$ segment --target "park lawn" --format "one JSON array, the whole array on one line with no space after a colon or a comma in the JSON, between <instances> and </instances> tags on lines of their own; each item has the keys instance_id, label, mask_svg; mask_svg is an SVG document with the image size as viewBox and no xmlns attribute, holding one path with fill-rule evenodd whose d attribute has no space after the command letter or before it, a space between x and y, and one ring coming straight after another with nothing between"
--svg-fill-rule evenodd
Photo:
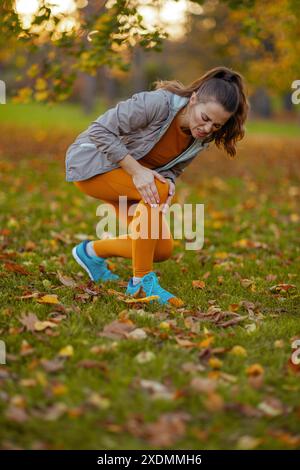
<instances>
[{"instance_id":1,"label":"park lawn","mask_svg":"<svg viewBox=\"0 0 300 470\"><path fill-rule=\"evenodd\" d=\"M15 160L2 155L0 162L1 174L1 213L0 252L1 262L0 338L6 342L7 364L0 366L0 446L4 449L240 449L300 449L299 371L290 364L292 339L300 337L299 306L299 182L294 172L286 179L275 173L272 184L260 173L260 179L231 177L204 179L201 183L187 184L184 179L177 182L177 197L188 202L205 203L205 242L203 248L196 251L185 250L185 241L177 241L172 259L154 265L163 285L185 300L185 307L178 309L145 303L131 306L109 288L123 293L131 272L129 259L111 258L123 282L94 285L71 257L71 248L85 236L95 238L97 201L80 193L74 185L65 182L62 161L37 155ZM104 327L114 321L143 330L147 336L141 340L124 337L117 339L101 336ZM41 295L57 295L58 304L40 303ZM237 324L225 325L229 319L237 319ZM273 286L287 284L283 290ZM50 327L38 322L50 321Z\"/></svg>"}]
</instances>

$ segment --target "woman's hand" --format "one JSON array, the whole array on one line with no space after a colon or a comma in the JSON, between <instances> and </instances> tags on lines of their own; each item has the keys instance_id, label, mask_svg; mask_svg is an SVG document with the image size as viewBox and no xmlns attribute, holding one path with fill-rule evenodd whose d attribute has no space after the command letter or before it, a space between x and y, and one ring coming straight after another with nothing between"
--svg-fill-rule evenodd
<instances>
[{"instance_id":1,"label":"woman's hand","mask_svg":"<svg viewBox=\"0 0 300 470\"><path fill-rule=\"evenodd\" d=\"M156 207L160 203L159 198L159 194L155 182L155 178L156 178L165 183L167 183L167 181L164 177L154 170L149 169L140 165L142 167L137 169L132 176L133 182L143 199L145 203L147 203Z\"/></svg>"},{"instance_id":2,"label":"woman's hand","mask_svg":"<svg viewBox=\"0 0 300 470\"><path fill-rule=\"evenodd\" d=\"M165 203L162 208L162 213L166 213L171 203L171 201L175 194L175 185L171 179L167 179L169 186L169 195Z\"/></svg>"}]
</instances>

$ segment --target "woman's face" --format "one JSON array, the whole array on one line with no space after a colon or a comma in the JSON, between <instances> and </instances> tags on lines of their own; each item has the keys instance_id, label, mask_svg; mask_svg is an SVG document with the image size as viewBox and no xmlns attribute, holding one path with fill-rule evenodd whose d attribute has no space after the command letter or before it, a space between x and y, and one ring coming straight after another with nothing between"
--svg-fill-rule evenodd
<instances>
[{"instance_id":1,"label":"woman's face","mask_svg":"<svg viewBox=\"0 0 300 470\"><path fill-rule=\"evenodd\" d=\"M227 121L231 117L232 113L227 112L219 103L212 101L205 103L198 103L197 98L195 93L193 93L190 99L188 117L189 115L189 127L192 134L194 138L203 139L213 132L214 132L221 128Z\"/></svg>"}]
</instances>

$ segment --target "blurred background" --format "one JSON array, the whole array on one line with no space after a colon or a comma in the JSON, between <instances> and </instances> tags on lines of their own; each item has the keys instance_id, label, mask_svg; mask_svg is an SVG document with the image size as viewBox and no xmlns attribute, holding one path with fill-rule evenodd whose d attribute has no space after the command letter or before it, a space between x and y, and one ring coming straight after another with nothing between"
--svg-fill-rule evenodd
<instances>
[{"instance_id":1,"label":"blurred background","mask_svg":"<svg viewBox=\"0 0 300 470\"><path fill-rule=\"evenodd\" d=\"M153 81L160 79L177 79L185 83L195 80L210 68L219 65L231 67L245 75L251 102L251 118L299 125L300 107L293 104L291 98L293 81L300 77L299 52L299 2L295 0L264 1L246 0L239 2L232 0L153 0L116 1L58 0L17 0L2 2L0 56L0 76L6 85L7 103L26 103L30 101L50 103L65 101L88 114L99 110L99 105L110 106L136 92L152 88Z\"/></svg>"}]
</instances>

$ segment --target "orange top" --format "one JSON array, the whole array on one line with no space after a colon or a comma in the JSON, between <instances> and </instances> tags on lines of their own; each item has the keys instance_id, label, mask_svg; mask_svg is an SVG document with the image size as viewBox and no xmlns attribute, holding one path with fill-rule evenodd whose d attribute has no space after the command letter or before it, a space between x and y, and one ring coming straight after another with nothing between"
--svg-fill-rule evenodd
<instances>
[{"instance_id":1,"label":"orange top","mask_svg":"<svg viewBox=\"0 0 300 470\"><path fill-rule=\"evenodd\" d=\"M155 145L148 154L143 157L139 159L139 163L148 168L154 169L167 163L176 157L186 149L189 145L193 139L192 135L184 133L179 124L179 120L177 115L165 133L159 141Z\"/></svg>"}]
</instances>

